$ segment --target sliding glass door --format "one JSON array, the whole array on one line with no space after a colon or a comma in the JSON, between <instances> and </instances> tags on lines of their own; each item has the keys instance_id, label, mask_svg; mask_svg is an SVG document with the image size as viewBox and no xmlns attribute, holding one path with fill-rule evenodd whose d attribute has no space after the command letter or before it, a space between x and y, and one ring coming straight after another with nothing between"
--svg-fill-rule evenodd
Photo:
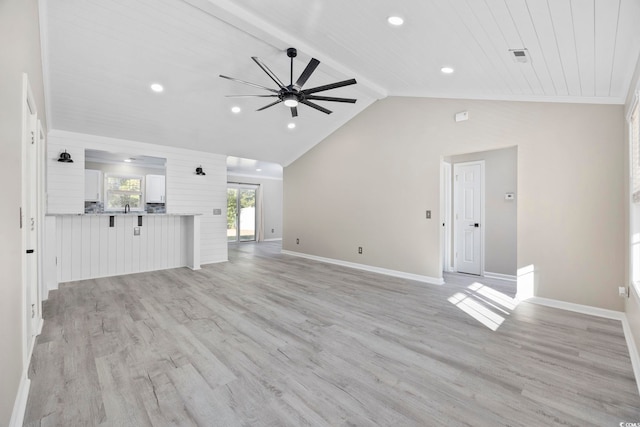
<instances>
[{"instance_id":1,"label":"sliding glass door","mask_svg":"<svg viewBox=\"0 0 640 427\"><path fill-rule=\"evenodd\" d=\"M229 185L227 192L227 237L229 242L233 242L256 241L256 188L242 185Z\"/></svg>"}]
</instances>

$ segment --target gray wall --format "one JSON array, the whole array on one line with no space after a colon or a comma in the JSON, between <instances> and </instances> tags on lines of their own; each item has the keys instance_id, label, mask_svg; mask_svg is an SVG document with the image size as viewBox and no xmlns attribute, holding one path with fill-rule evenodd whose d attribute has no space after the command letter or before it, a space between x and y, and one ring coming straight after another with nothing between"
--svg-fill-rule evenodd
<instances>
[{"instance_id":1,"label":"gray wall","mask_svg":"<svg viewBox=\"0 0 640 427\"><path fill-rule=\"evenodd\" d=\"M505 193L516 193L517 185L517 147L445 157L445 160L453 164L481 160L485 160L485 219L484 224L485 272L496 273L515 276L517 261L516 257L517 249L517 193L515 200L511 201L504 200Z\"/></svg>"},{"instance_id":2,"label":"gray wall","mask_svg":"<svg viewBox=\"0 0 640 427\"><path fill-rule=\"evenodd\" d=\"M2 276L0 287L0 339L2 349L0 353L0 425L8 425L10 419L22 372L22 310L24 302L22 296L21 250L22 240L19 225L19 209L21 205L21 188L22 86L23 71L28 74L42 124L46 129L37 5L37 0L1 0L0 5L0 40L4 40L0 52L0 138L3 165L0 169L0 182L4 183L0 208L0 269Z\"/></svg>"},{"instance_id":3,"label":"gray wall","mask_svg":"<svg viewBox=\"0 0 640 427\"><path fill-rule=\"evenodd\" d=\"M441 276L439 219L425 220L425 209L439 212L440 159L444 156L518 146L517 268L533 266L534 293L538 296L621 311L624 303L617 295L617 288L624 278L625 229L624 222L624 123L623 106L389 97L371 106L284 170L284 249L437 278ZM470 120L456 123L454 114L469 110ZM357 255L357 246L364 246L364 255Z\"/></svg>"},{"instance_id":4,"label":"gray wall","mask_svg":"<svg viewBox=\"0 0 640 427\"><path fill-rule=\"evenodd\" d=\"M227 175L228 182L237 182L251 184L262 184L264 212L264 223L265 239L282 239L282 232L283 228L282 224L283 200L283 181L275 179L266 179L254 177Z\"/></svg>"}]
</instances>

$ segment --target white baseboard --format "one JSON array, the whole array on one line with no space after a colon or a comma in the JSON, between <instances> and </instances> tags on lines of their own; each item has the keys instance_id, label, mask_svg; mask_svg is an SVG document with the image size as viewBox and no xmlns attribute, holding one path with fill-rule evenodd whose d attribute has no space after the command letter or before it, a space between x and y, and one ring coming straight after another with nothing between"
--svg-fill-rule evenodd
<instances>
[{"instance_id":1,"label":"white baseboard","mask_svg":"<svg viewBox=\"0 0 640 427\"><path fill-rule=\"evenodd\" d=\"M503 280L515 282L517 281L517 276L513 275L501 274L503 273L484 272L483 277L494 279L498 279Z\"/></svg>"},{"instance_id":2,"label":"white baseboard","mask_svg":"<svg viewBox=\"0 0 640 427\"><path fill-rule=\"evenodd\" d=\"M579 313L616 320L626 319L625 313L620 311L610 310L591 306L572 303L558 300L539 297L531 297L529 298L522 301L524 301L550 307L562 309Z\"/></svg>"},{"instance_id":3,"label":"white baseboard","mask_svg":"<svg viewBox=\"0 0 640 427\"><path fill-rule=\"evenodd\" d=\"M640 343L636 343L631 330L631 326L626 315L625 318L622 322L627 343L629 348L629 352L639 393L640 393L640 356L637 345ZM629 298L634 299L636 304L640 307L640 297L636 287L632 284L629 290Z\"/></svg>"},{"instance_id":4,"label":"white baseboard","mask_svg":"<svg viewBox=\"0 0 640 427\"><path fill-rule=\"evenodd\" d=\"M264 239L263 242L267 242L282 241L282 238L273 238L269 239Z\"/></svg>"},{"instance_id":5,"label":"white baseboard","mask_svg":"<svg viewBox=\"0 0 640 427\"><path fill-rule=\"evenodd\" d=\"M443 285L445 281L441 278L437 278L394 270L377 267L363 264L355 263L334 259L328 258L302 253L285 250L281 250L281 253L288 255L305 258L318 261L366 271L411 280L437 285Z\"/></svg>"},{"instance_id":6,"label":"white baseboard","mask_svg":"<svg viewBox=\"0 0 640 427\"><path fill-rule=\"evenodd\" d=\"M640 394L640 357L631 330L626 314L624 312L604 309L590 306L577 304L556 300L539 297L532 297L524 300L524 301L555 308L562 309L579 313L601 317L621 321L622 326L629 353L638 391Z\"/></svg>"},{"instance_id":7,"label":"white baseboard","mask_svg":"<svg viewBox=\"0 0 640 427\"><path fill-rule=\"evenodd\" d=\"M19 386L18 391L14 405L12 415L9 423L9 427L22 427L24 419L30 386L30 381L27 377L26 373L23 373Z\"/></svg>"},{"instance_id":8,"label":"white baseboard","mask_svg":"<svg viewBox=\"0 0 640 427\"><path fill-rule=\"evenodd\" d=\"M640 394L640 356L638 352L637 348L627 317L625 316L622 321L623 330L624 330L625 337L629 351L630 357L638 391Z\"/></svg>"}]
</instances>

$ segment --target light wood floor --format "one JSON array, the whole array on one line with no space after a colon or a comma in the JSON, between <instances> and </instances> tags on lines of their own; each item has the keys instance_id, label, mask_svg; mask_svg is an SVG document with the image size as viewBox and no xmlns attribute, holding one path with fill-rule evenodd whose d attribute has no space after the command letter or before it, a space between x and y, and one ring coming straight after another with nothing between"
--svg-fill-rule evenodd
<instances>
[{"instance_id":1,"label":"light wood floor","mask_svg":"<svg viewBox=\"0 0 640 427\"><path fill-rule=\"evenodd\" d=\"M618 426L620 422L640 422L640 400L620 322L523 303L513 310L507 295L514 292L512 284L488 281L456 275L447 276L447 286L433 286L282 255L276 243L239 245L230 249L230 262L206 266L196 273L186 268L62 284L46 303L44 332L38 337L30 369L31 387L25 419L26 426L166 426L241 426L250 425L289 426L317 425L524 426L572 425Z\"/></svg>"}]
</instances>

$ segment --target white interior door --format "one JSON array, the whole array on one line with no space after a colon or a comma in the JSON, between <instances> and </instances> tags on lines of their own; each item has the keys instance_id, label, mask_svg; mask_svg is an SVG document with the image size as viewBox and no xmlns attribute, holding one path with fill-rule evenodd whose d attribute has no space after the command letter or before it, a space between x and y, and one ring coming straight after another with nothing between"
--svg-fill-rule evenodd
<instances>
[{"instance_id":1,"label":"white interior door","mask_svg":"<svg viewBox=\"0 0 640 427\"><path fill-rule=\"evenodd\" d=\"M28 366L30 355L32 351L35 337L39 332L41 321L41 295L39 287L40 243L39 237L40 217L40 207L39 196L42 190L38 180L42 178L39 170L38 151L40 140L38 125L37 111L32 93L25 74L23 81L24 86L23 121L22 181L23 185L21 225L23 237L23 289L24 303L23 310L25 322L23 327L24 337L23 347L24 351L24 366Z\"/></svg>"},{"instance_id":2,"label":"white interior door","mask_svg":"<svg viewBox=\"0 0 640 427\"><path fill-rule=\"evenodd\" d=\"M471 162L454 164L454 201L455 223L455 265L458 272L478 275L482 274L482 260L483 252L482 236L483 184L484 166L483 162Z\"/></svg>"}]
</instances>

